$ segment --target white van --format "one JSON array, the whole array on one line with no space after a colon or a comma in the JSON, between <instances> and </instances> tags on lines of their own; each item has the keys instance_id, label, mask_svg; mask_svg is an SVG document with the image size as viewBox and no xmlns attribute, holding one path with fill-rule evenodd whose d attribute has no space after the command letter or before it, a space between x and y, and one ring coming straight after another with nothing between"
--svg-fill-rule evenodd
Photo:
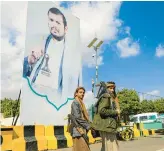
<instances>
[{"instance_id":1,"label":"white van","mask_svg":"<svg viewBox=\"0 0 164 151\"><path fill-rule=\"evenodd\" d=\"M130 121L130 125L134 123L147 123L154 122L158 117L158 113L154 112L150 112L152 113L146 113L138 114L133 116Z\"/></svg>"}]
</instances>

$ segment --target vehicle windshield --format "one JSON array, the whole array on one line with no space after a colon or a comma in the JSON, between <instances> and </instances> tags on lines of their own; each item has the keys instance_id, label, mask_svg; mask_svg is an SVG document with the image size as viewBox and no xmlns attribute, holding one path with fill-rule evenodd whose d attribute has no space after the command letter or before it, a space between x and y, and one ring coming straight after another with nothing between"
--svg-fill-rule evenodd
<instances>
[{"instance_id":1,"label":"vehicle windshield","mask_svg":"<svg viewBox=\"0 0 164 151\"><path fill-rule=\"evenodd\" d=\"M155 115L151 115L147 118L150 120L155 120L156 118L156 116Z\"/></svg>"},{"instance_id":2,"label":"vehicle windshield","mask_svg":"<svg viewBox=\"0 0 164 151\"><path fill-rule=\"evenodd\" d=\"M146 116L140 116L139 119L140 121L144 121L148 120L148 117Z\"/></svg>"}]
</instances>

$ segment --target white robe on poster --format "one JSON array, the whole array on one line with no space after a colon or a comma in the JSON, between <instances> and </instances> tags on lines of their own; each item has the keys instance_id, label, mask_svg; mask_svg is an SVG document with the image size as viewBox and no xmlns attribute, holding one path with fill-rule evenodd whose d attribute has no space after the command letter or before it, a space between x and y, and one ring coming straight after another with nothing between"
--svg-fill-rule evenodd
<instances>
[{"instance_id":1,"label":"white robe on poster","mask_svg":"<svg viewBox=\"0 0 164 151\"><path fill-rule=\"evenodd\" d=\"M43 88L44 93L40 95L47 95L48 99L51 103L49 103L45 97L38 96L38 95L33 92L27 83L26 79L23 80L23 90L22 95L24 98L28 98L28 101L22 101L21 106L21 112L20 116L21 118L21 123L27 125L33 123L43 124L43 123L48 125L53 123L59 125L63 124L68 122L63 120L70 112L71 101L69 101L58 110L51 104L52 102L57 108L58 108L67 101L67 98L73 98L74 92L78 85L78 79L79 81L80 86L82 81L81 78L81 53L75 48L79 48L79 43L73 44L74 48L68 44L67 43L67 39L65 39L65 45L63 63L62 71L63 73L63 84L62 95L60 99L60 101L55 95L49 97L48 95L44 89ZM35 71L36 70L34 66L33 71ZM32 87L34 90L36 89ZM30 79L31 81L31 76ZM37 93L37 88L36 91Z\"/></svg>"},{"instance_id":2,"label":"white robe on poster","mask_svg":"<svg viewBox=\"0 0 164 151\"><path fill-rule=\"evenodd\" d=\"M50 67L51 65L50 70L52 70L52 67L54 66L55 69L55 65L59 66L59 65L61 59L63 48L64 48L64 52L62 70L62 77L63 75L62 83L63 87L62 92L62 94L58 94L57 91L55 91L57 88L56 83L54 86L54 82L59 80L57 78L58 73L54 74L54 76L51 72L51 79L47 80L45 80L49 78L45 78L44 80L39 77L43 76L40 71L36 79L34 85L33 83L32 88L38 93L43 95L47 95L49 100L59 105L65 102L67 98L68 97L72 98L75 90L78 85L78 81L80 77L80 64L81 66L80 54L77 50L75 51L70 50L66 40L65 41L65 46L62 46L64 47L59 46L61 48L61 52L57 51L59 52L53 55L58 55L57 59L51 57L51 55L50 56L49 65ZM53 54L52 50L53 44L54 46L54 51L55 51L55 43L54 45L52 38L47 49L47 54L52 54ZM34 67L33 71L30 77L32 79L37 67L38 66ZM53 66L50 63L53 60L51 59L55 59L54 64ZM45 63L44 62L42 66L43 67ZM61 44L63 42L58 42ZM55 61L56 62L58 63L55 64ZM59 69L58 71L55 72L59 72ZM56 45L60 45L58 44L56 44ZM51 51L48 50L50 50L51 48ZM44 61L45 62L45 58Z\"/></svg>"}]
</instances>

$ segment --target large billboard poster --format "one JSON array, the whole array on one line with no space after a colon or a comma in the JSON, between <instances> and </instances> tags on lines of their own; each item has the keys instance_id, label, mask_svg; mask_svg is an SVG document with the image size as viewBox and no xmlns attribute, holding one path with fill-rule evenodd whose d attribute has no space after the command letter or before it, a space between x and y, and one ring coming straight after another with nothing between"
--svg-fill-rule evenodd
<instances>
[{"instance_id":1,"label":"large billboard poster","mask_svg":"<svg viewBox=\"0 0 164 151\"><path fill-rule=\"evenodd\" d=\"M74 16L69 12L57 7L53 2L28 2L27 19L26 34L25 51L23 65L23 83L22 88L21 107L20 116L21 124L25 125L38 124L43 124L47 125L51 124L56 125L64 125L68 121L64 121L64 119L70 111L70 107L74 94L75 88L80 84L81 86L81 71L82 67L81 62L80 37L80 20Z\"/></svg>"}]
</instances>

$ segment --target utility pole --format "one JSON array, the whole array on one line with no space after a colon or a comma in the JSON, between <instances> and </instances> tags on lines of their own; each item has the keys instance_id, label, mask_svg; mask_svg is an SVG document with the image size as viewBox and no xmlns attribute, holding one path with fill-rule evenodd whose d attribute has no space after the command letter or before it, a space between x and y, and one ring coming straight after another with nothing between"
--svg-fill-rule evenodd
<instances>
[{"instance_id":1,"label":"utility pole","mask_svg":"<svg viewBox=\"0 0 164 151\"><path fill-rule=\"evenodd\" d=\"M94 47L94 49L96 53L96 60L95 58L96 62L96 85L98 81L98 68L97 57L98 59L97 52L98 48L96 47Z\"/></svg>"},{"instance_id":2,"label":"utility pole","mask_svg":"<svg viewBox=\"0 0 164 151\"><path fill-rule=\"evenodd\" d=\"M94 38L90 43L88 46L89 48L92 47L93 47L95 51L95 55L92 55L92 57L95 57L96 70L95 75L96 81L95 79L95 84L99 83L98 82L98 50L102 44L104 42L100 40L99 40L96 38Z\"/></svg>"}]
</instances>

